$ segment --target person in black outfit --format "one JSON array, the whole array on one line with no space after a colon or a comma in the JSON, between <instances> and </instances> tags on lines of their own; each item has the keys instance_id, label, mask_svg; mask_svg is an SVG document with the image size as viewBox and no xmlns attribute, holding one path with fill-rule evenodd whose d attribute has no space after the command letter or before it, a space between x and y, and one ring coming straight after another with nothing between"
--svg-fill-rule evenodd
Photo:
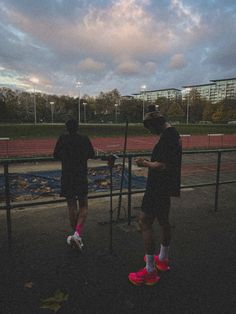
<instances>
[{"instance_id":1,"label":"person in black outfit","mask_svg":"<svg viewBox=\"0 0 236 314\"><path fill-rule=\"evenodd\" d=\"M166 271L170 269L169 264L168 254L171 237L171 230L169 220L170 200L172 196L180 196L181 161L182 151L181 139L176 129L167 122L164 116L155 110L155 106L149 106L149 111L145 116L144 123L144 127L148 129L152 134L160 135L160 139L153 149L150 161L141 157L137 158L136 162L139 167L144 167L148 168L148 174L146 188L142 203L139 222L144 243L146 267L137 272L129 274L129 279L133 284L138 285L144 284L149 285L153 285L157 283L160 278L157 273L157 270ZM155 219L157 219L161 228L161 245L159 254L155 256L155 241L152 228Z\"/></svg>"},{"instance_id":2,"label":"person in black outfit","mask_svg":"<svg viewBox=\"0 0 236 314\"><path fill-rule=\"evenodd\" d=\"M61 196L66 198L69 214L70 224L75 234L68 236L67 243L82 250L83 244L81 235L88 212L88 201L87 197L88 191L87 168L87 160L94 157L95 155L93 147L88 137L77 133L78 129L78 124L76 120L71 119L66 122L67 134L61 135L57 141L54 151L53 156L62 162L61 189ZM79 203L79 212L77 206L77 199Z\"/></svg>"}]
</instances>

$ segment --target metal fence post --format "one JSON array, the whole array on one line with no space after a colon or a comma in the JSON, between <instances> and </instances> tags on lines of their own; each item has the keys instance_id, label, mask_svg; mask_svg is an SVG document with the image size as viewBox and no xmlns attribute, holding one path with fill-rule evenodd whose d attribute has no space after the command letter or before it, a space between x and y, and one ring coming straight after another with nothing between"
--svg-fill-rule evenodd
<instances>
[{"instance_id":1,"label":"metal fence post","mask_svg":"<svg viewBox=\"0 0 236 314\"><path fill-rule=\"evenodd\" d=\"M112 227L113 221L113 179L112 181L113 177L112 171L113 165L110 165L110 196L110 241L109 250L111 255L113 252L113 225Z\"/></svg>"},{"instance_id":2,"label":"metal fence post","mask_svg":"<svg viewBox=\"0 0 236 314\"><path fill-rule=\"evenodd\" d=\"M4 168L5 186L5 205L6 203L5 209L6 207L7 224L8 242L9 248L11 248L12 236L12 232L11 215L11 210L10 197L10 193L9 176L9 166L8 164L4 164Z\"/></svg>"},{"instance_id":3,"label":"metal fence post","mask_svg":"<svg viewBox=\"0 0 236 314\"><path fill-rule=\"evenodd\" d=\"M217 211L218 207L218 202L219 186L220 174L221 158L221 151L218 152L217 166L216 181L215 197L215 212Z\"/></svg>"},{"instance_id":4,"label":"metal fence post","mask_svg":"<svg viewBox=\"0 0 236 314\"><path fill-rule=\"evenodd\" d=\"M132 156L129 156L128 159L128 225L132 224L131 223L131 202L132 186Z\"/></svg>"}]
</instances>

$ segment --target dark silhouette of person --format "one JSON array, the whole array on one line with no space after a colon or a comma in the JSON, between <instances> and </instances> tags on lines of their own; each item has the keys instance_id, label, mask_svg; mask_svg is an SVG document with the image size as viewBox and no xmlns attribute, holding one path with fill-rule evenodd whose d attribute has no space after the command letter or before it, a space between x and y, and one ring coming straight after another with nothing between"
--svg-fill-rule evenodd
<instances>
[{"instance_id":1,"label":"dark silhouette of person","mask_svg":"<svg viewBox=\"0 0 236 314\"><path fill-rule=\"evenodd\" d=\"M61 135L57 141L54 151L53 156L61 161L62 165L61 186L61 196L66 198L69 214L70 223L73 230L74 234L67 237L67 243L82 250L83 246L82 233L88 211L88 200L87 196L88 192L88 183L87 174L88 170L87 163L88 159L94 158L95 154L93 147L88 137L79 133L78 130L78 122L74 119L69 119L66 123L67 134ZM79 204L79 209L78 211L77 200Z\"/></svg>"},{"instance_id":2,"label":"dark silhouette of person","mask_svg":"<svg viewBox=\"0 0 236 314\"><path fill-rule=\"evenodd\" d=\"M128 277L131 282L136 285L146 284L147 285L154 285L159 281L158 270L162 271L166 271L170 269L168 255L171 238L171 230L169 220L170 203L171 196L180 196L181 161L182 151L181 139L176 129L169 124L163 115L155 109L155 106L150 106L143 122L145 127L152 133L160 136L159 140L152 150L151 161L141 157L137 158L136 162L139 167L144 167L148 168L148 174L146 188L143 199L141 209L141 213L139 219L139 223L142 234L144 245L146 266L137 272L130 273ZM161 245L159 254L155 256L155 239L152 226L156 218L161 228Z\"/></svg>"}]
</instances>

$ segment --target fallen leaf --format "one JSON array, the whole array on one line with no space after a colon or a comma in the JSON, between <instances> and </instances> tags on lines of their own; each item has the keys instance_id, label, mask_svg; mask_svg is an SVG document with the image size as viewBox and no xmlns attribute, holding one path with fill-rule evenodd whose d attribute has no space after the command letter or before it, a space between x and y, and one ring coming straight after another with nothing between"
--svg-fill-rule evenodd
<instances>
[{"instance_id":1,"label":"fallen leaf","mask_svg":"<svg viewBox=\"0 0 236 314\"><path fill-rule=\"evenodd\" d=\"M52 311L57 312L61 307L61 305L57 302L53 301L55 302L45 302L44 304L44 301L40 307L41 308L52 310Z\"/></svg>"},{"instance_id":2,"label":"fallen leaf","mask_svg":"<svg viewBox=\"0 0 236 314\"><path fill-rule=\"evenodd\" d=\"M58 301L56 302L62 302L67 300L68 298L68 294L65 294L65 293L58 290L55 292L54 298Z\"/></svg>"},{"instance_id":3,"label":"fallen leaf","mask_svg":"<svg viewBox=\"0 0 236 314\"><path fill-rule=\"evenodd\" d=\"M54 295L53 297L48 298L41 300L41 304L40 308L43 308L51 310L55 312L57 312L61 307L61 303L67 300L68 298L68 294L65 293L60 291L61 290L57 290Z\"/></svg>"},{"instance_id":4,"label":"fallen leaf","mask_svg":"<svg viewBox=\"0 0 236 314\"><path fill-rule=\"evenodd\" d=\"M33 282L26 282L24 286L24 288L32 288L34 284Z\"/></svg>"}]
</instances>

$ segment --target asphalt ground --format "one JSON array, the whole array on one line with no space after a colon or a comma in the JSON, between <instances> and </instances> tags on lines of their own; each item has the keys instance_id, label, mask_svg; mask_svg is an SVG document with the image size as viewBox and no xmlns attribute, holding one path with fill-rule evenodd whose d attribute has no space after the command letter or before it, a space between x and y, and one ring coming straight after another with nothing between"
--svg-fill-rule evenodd
<instances>
[{"instance_id":1,"label":"asphalt ground","mask_svg":"<svg viewBox=\"0 0 236 314\"><path fill-rule=\"evenodd\" d=\"M119 314L132 313L193 313L232 314L236 313L236 277L235 273L236 257L235 245L236 231L235 207L236 201L235 184L221 185L219 195L219 209L214 213L214 187L183 190L181 198L173 198L171 216L173 238L170 251L171 269L168 273L160 273L161 279L158 284L152 287L144 286L138 287L131 284L127 278L129 272L135 271L144 266L142 238L137 226L137 218L133 218L130 226L123 220L113 225L113 255L109 250L109 209L110 202L109 198L89 200L89 214L84 233L84 241L86 248L82 254L66 245L66 236L71 233L67 215L66 204L12 210L13 244L9 252L6 234L6 219L4 210L0 212L0 314L21 314L54 313L49 309L41 308L42 300L52 297L50 304L59 305L58 313L72 314L85 313L115 313ZM132 199L132 215L138 217L142 195L134 195ZM122 201L121 218L125 218L127 199ZM157 251L159 247L159 229L156 223L154 227L157 239ZM55 302L55 293L59 290L62 296ZM114 198L114 217L116 217L117 199Z\"/></svg>"}]
</instances>

